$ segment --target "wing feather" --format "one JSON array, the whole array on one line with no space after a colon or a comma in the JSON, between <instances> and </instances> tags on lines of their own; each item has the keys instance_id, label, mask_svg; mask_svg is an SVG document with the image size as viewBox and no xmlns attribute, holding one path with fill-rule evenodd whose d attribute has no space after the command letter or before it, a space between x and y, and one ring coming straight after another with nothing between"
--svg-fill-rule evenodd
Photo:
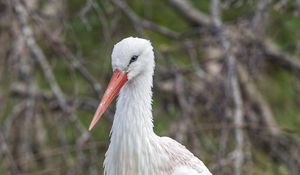
<instances>
[{"instance_id":1,"label":"wing feather","mask_svg":"<svg viewBox=\"0 0 300 175\"><path fill-rule=\"evenodd\" d=\"M201 160L200 160L191 153L186 147L174 140L168 137L161 137L161 143L164 150L167 154L170 160L163 164L162 168L166 171L171 173L168 174L175 175L212 175L208 169Z\"/></svg>"}]
</instances>

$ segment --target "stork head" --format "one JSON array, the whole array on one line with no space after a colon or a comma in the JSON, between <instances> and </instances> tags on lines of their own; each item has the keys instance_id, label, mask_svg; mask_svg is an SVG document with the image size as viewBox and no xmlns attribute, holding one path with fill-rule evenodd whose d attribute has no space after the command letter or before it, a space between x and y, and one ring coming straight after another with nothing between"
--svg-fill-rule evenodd
<instances>
[{"instance_id":1,"label":"stork head","mask_svg":"<svg viewBox=\"0 0 300 175\"><path fill-rule=\"evenodd\" d=\"M115 45L112 52L112 64L113 70L119 69L120 71L127 72L128 74L128 79L129 81L145 71L153 71L154 61L153 47L151 45L150 41L144 39L131 37L129 37L122 40Z\"/></svg>"},{"instance_id":2,"label":"stork head","mask_svg":"<svg viewBox=\"0 0 300 175\"><path fill-rule=\"evenodd\" d=\"M144 39L132 37L129 37L122 40L115 45L112 52L112 62L113 74L102 99L99 105L90 125L89 128L90 131L101 117L107 108L114 98L116 96L127 81L133 81L137 77L147 73L153 73L154 65L154 57L153 48L150 41Z\"/></svg>"}]
</instances>

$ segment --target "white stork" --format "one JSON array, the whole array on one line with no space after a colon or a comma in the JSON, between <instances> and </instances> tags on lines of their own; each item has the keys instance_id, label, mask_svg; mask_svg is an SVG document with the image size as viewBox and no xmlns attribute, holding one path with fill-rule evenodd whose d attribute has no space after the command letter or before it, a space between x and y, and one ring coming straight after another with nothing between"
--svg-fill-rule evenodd
<instances>
[{"instance_id":1,"label":"white stork","mask_svg":"<svg viewBox=\"0 0 300 175\"><path fill-rule=\"evenodd\" d=\"M152 103L152 91L154 67L155 66L153 48L150 42L147 40L139 38L130 37L122 40L114 46L112 53L112 62L113 74L107 88L90 125L89 130L93 128L115 96L119 93L114 120L111 131L111 137L110 144L105 156L104 165L104 174L107 175L212 175L207 167L196 157L182 145L169 137L161 137L156 135L153 130Z\"/></svg>"}]
</instances>

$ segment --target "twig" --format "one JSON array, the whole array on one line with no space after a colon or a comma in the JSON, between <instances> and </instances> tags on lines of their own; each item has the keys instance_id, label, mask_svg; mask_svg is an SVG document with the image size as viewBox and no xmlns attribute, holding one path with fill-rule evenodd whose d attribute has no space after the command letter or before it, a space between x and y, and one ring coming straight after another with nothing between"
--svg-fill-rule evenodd
<instances>
[{"instance_id":1,"label":"twig","mask_svg":"<svg viewBox=\"0 0 300 175\"><path fill-rule=\"evenodd\" d=\"M44 101L49 103L58 101L52 91L42 91L38 90L32 91L31 92L27 91L26 90L25 86L22 84L13 84L11 87L11 94L12 96L16 96L24 98L27 98L31 96L35 98L36 100L40 101ZM91 98L85 97L78 97L80 96L72 97L68 97L67 95L66 100L69 106L75 106L73 105L87 109L91 109L93 110L97 108L98 102L98 101Z\"/></svg>"},{"instance_id":2,"label":"twig","mask_svg":"<svg viewBox=\"0 0 300 175\"><path fill-rule=\"evenodd\" d=\"M279 134L280 132L280 130L274 118L274 116L270 107L267 102L262 95L257 89L255 86L254 82L250 79L250 77L246 71L245 72L245 68L240 65L239 64L238 69L239 75L241 83L245 92L246 95L247 93L247 98L249 98L251 102L257 104L256 107L257 108L259 109L261 116L265 124L268 128L272 134Z\"/></svg>"},{"instance_id":3,"label":"twig","mask_svg":"<svg viewBox=\"0 0 300 175\"><path fill-rule=\"evenodd\" d=\"M63 55L63 58L67 59L67 61L71 62L72 66L80 72L81 74L87 81L91 86L94 91L97 95L99 98L102 94L102 88L101 84L97 82L97 81L87 69L87 68L83 66L79 60L80 59L76 57L71 50L64 45L60 39L52 37L50 31L43 29L42 31L47 40L50 41L51 45L56 51L62 55Z\"/></svg>"},{"instance_id":4,"label":"twig","mask_svg":"<svg viewBox=\"0 0 300 175\"><path fill-rule=\"evenodd\" d=\"M243 115L243 104L240 90L236 73L236 59L232 53L230 51L230 43L226 38L223 32L222 25L222 21L221 23L219 12L220 12L219 5L219 0L212 0L211 3L211 10L212 22L217 31L217 35L224 50L224 54L227 62L228 76L229 81L230 85L230 89L232 89L232 96L235 108L234 113L234 123L236 127L235 130L235 136L237 144L236 146L235 153L235 174L237 175L241 175L242 173L242 169L244 158L243 149L244 141L244 137L243 130L239 127L242 126L244 122Z\"/></svg>"},{"instance_id":5,"label":"twig","mask_svg":"<svg viewBox=\"0 0 300 175\"><path fill-rule=\"evenodd\" d=\"M142 33L144 33L141 31L141 27L147 28L151 30L155 31L162 34L163 35L171 38L178 39L180 36L181 35L177 32L173 31L168 28L156 24L151 21L144 19L135 14L135 12L131 9L129 7L126 3L125 1L117 0L112 0L113 3L120 9L121 9L124 14L132 21L134 26Z\"/></svg>"},{"instance_id":6,"label":"twig","mask_svg":"<svg viewBox=\"0 0 300 175\"><path fill-rule=\"evenodd\" d=\"M188 53L192 63L193 68L195 72L195 73L198 77L199 78L203 80L206 76L206 73L200 66L197 59L197 50L193 47L193 43L190 41L185 41L184 40L183 45L186 49Z\"/></svg>"},{"instance_id":7,"label":"twig","mask_svg":"<svg viewBox=\"0 0 300 175\"><path fill-rule=\"evenodd\" d=\"M8 167L10 168L11 174L16 174L16 175L20 174L20 173L15 162L9 149L9 147L6 141L4 134L2 134L2 130L0 130L0 141L1 145L0 148L1 152L0 153L5 155Z\"/></svg>"},{"instance_id":8,"label":"twig","mask_svg":"<svg viewBox=\"0 0 300 175\"><path fill-rule=\"evenodd\" d=\"M262 50L267 59L268 60L277 65L292 73L294 73L300 75L300 62L295 58L289 55L279 51L273 46L272 46L266 42L265 43L261 45Z\"/></svg>"},{"instance_id":9,"label":"twig","mask_svg":"<svg viewBox=\"0 0 300 175\"><path fill-rule=\"evenodd\" d=\"M102 23L103 27L103 35L106 42L110 45L111 45L112 40L111 36L112 38L112 32L113 26L114 25L110 24L109 18L107 18L105 13L104 12L106 5L102 5L105 7L101 9L100 5L95 1L94 0L90 0L92 1L92 5L96 12L100 22Z\"/></svg>"},{"instance_id":10,"label":"twig","mask_svg":"<svg viewBox=\"0 0 300 175\"><path fill-rule=\"evenodd\" d=\"M78 15L82 21L85 25L88 31L92 30L91 29L91 27L87 19L86 20L86 15L92 8L93 4L93 0L87 0L86 3L83 8L80 9L82 10L80 10Z\"/></svg>"},{"instance_id":11,"label":"twig","mask_svg":"<svg viewBox=\"0 0 300 175\"><path fill-rule=\"evenodd\" d=\"M23 36L28 47L32 53L35 59L40 66L44 74L44 76L46 80L50 86L53 93L57 99L58 103L60 107L68 116L69 120L73 123L75 127L83 133L87 132L86 128L82 125L82 123L78 121L71 108L67 103L65 96L57 82L53 73L51 67L46 58L41 48L37 45L34 37L33 36L33 32L31 28L28 23L28 14L27 9L21 4L20 0L16 0L16 5L15 7L17 19L19 23L21 30L21 32Z\"/></svg>"},{"instance_id":12,"label":"twig","mask_svg":"<svg viewBox=\"0 0 300 175\"><path fill-rule=\"evenodd\" d=\"M206 15L200 12L199 10L192 6L188 0L168 0L169 4L170 4L175 8L176 8L178 12L182 14L183 17L191 23L200 26L204 26L206 27L210 25L211 23L210 18Z\"/></svg>"},{"instance_id":13,"label":"twig","mask_svg":"<svg viewBox=\"0 0 300 175\"><path fill-rule=\"evenodd\" d=\"M19 0L16 0L15 7L16 14L21 30L23 36L28 47L36 60L41 67L46 79L50 86L53 92L58 100L59 104L65 111L69 111L69 108L65 100L64 95L61 89L56 81L51 68L44 54L41 49L36 43L35 39L34 39L32 30L30 26L28 24L28 14L26 11L25 7L21 4Z\"/></svg>"},{"instance_id":14,"label":"twig","mask_svg":"<svg viewBox=\"0 0 300 175\"><path fill-rule=\"evenodd\" d=\"M72 110L68 104L64 95L57 82L50 66L46 58L46 57L41 49L36 43L35 39L33 36L33 32L29 25L28 24L28 13L24 6L21 4L19 0L16 0L16 5L15 9L16 11L17 17L21 30L21 32L23 36L28 47L32 53L37 62L40 66L41 67L47 82L48 82L54 95L56 96L58 103L62 110L67 114L70 121L81 134L85 136L89 139L90 135L82 124L82 123L77 120L77 116L70 110ZM69 167L69 173L73 174L73 171L71 167ZM81 150L78 150L77 155L81 155L82 154ZM78 164L79 167L82 164ZM83 72L86 73L87 71ZM82 70L84 69L79 69Z\"/></svg>"},{"instance_id":15,"label":"twig","mask_svg":"<svg viewBox=\"0 0 300 175\"><path fill-rule=\"evenodd\" d=\"M34 97L36 101L42 102L46 102L50 104L57 104L57 100L53 92L49 91L42 91L38 90L32 91L30 92L26 91L25 86L22 84L16 84L18 83L11 85L11 89L10 91L12 96L16 96L26 98L30 96ZM95 110L97 107L99 102L96 100L88 97L78 96L74 97L70 96L66 96L66 100L69 106L74 106L90 110ZM112 122L113 116L114 115L113 111L108 111L108 115L107 119ZM57 106L50 105L50 109L57 110Z\"/></svg>"},{"instance_id":16,"label":"twig","mask_svg":"<svg viewBox=\"0 0 300 175\"><path fill-rule=\"evenodd\" d=\"M261 0L257 2L256 12L251 25L254 31L257 35L261 35L263 31L261 31L265 28L266 20L268 16L268 7L272 1L270 0Z\"/></svg>"},{"instance_id":17,"label":"twig","mask_svg":"<svg viewBox=\"0 0 300 175\"><path fill-rule=\"evenodd\" d=\"M249 101L253 105L252 110L257 109L254 111L249 111L246 116L249 124L254 125L250 123L255 123L256 125L260 125L260 127L249 127L250 131L248 132L250 136L252 136L254 140L253 144L259 145L259 148L261 148L268 152L271 156L275 157L281 160L289 167L290 171L296 174L300 171L300 161L299 157L300 153L299 151L292 151L300 146L299 140L295 139L291 139L285 135L283 131L278 127L275 120L271 109L268 104L263 97L256 88L253 82L247 72L240 66L238 68L241 82L246 95ZM287 159L287 155L289 156Z\"/></svg>"}]
</instances>

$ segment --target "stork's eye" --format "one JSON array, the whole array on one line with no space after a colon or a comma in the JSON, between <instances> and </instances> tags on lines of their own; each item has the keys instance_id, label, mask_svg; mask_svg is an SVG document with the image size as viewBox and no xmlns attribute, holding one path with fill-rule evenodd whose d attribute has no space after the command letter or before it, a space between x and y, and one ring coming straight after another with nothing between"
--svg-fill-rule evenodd
<instances>
[{"instance_id":1,"label":"stork's eye","mask_svg":"<svg viewBox=\"0 0 300 175\"><path fill-rule=\"evenodd\" d=\"M138 57L139 56L135 55L131 57L129 64L131 64L131 63L136 61L138 58Z\"/></svg>"}]
</instances>

